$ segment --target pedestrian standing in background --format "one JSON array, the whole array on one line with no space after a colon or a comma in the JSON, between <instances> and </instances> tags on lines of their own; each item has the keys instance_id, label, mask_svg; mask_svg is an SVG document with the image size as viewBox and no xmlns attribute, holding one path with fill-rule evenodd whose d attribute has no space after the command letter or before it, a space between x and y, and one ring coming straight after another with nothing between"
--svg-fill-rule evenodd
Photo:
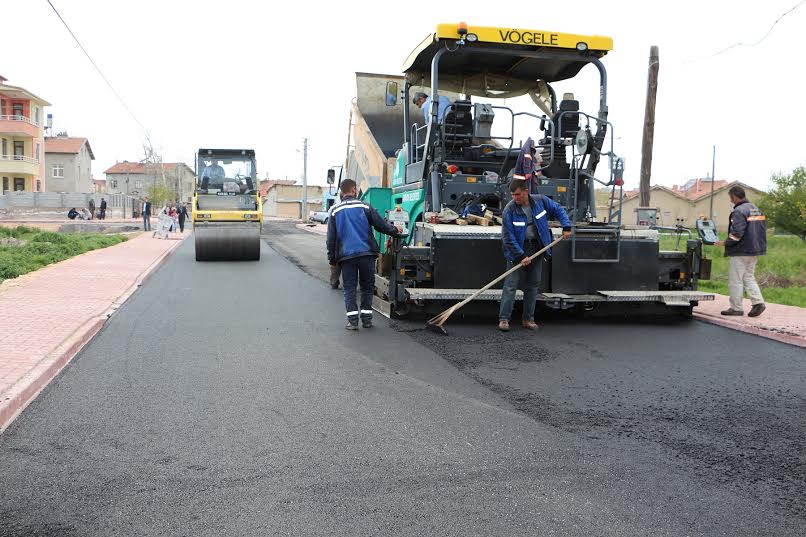
<instances>
[{"instance_id":1,"label":"pedestrian standing in background","mask_svg":"<svg viewBox=\"0 0 806 537\"><path fill-rule=\"evenodd\" d=\"M151 231L151 226L150 222L151 214L151 203L148 197L145 197L143 203L143 208L142 213L144 225L144 231Z\"/></svg>"},{"instance_id":2,"label":"pedestrian standing in background","mask_svg":"<svg viewBox=\"0 0 806 537\"><path fill-rule=\"evenodd\" d=\"M727 240L715 243L725 247L725 256L729 258L729 279L730 307L720 313L726 316L743 316L742 299L745 290L752 304L748 317L758 317L766 308L763 297L755 278L755 270L759 256L766 255L766 222L765 217L758 208L747 199L744 189L738 185L731 188L728 193L734 208L730 215Z\"/></svg>"},{"instance_id":3,"label":"pedestrian standing in background","mask_svg":"<svg viewBox=\"0 0 806 537\"><path fill-rule=\"evenodd\" d=\"M177 203L177 209L178 219L180 231L182 234L184 231L184 227L187 216L188 218L188 213L185 204L181 204Z\"/></svg>"},{"instance_id":4,"label":"pedestrian standing in background","mask_svg":"<svg viewBox=\"0 0 806 537\"><path fill-rule=\"evenodd\" d=\"M100 210L99 219L104 220L106 215L107 205L106 199L102 197L101 199L100 206Z\"/></svg>"},{"instance_id":5,"label":"pedestrian standing in background","mask_svg":"<svg viewBox=\"0 0 806 537\"><path fill-rule=\"evenodd\" d=\"M90 198L88 205L89 215L90 213L90 218L88 219L92 220L95 216L95 212L96 208L95 203L93 198Z\"/></svg>"},{"instance_id":6,"label":"pedestrian standing in background","mask_svg":"<svg viewBox=\"0 0 806 537\"><path fill-rule=\"evenodd\" d=\"M177 215L176 208L172 205L166 203L165 211L170 219L170 227L169 231L174 232L177 227Z\"/></svg>"}]
</instances>

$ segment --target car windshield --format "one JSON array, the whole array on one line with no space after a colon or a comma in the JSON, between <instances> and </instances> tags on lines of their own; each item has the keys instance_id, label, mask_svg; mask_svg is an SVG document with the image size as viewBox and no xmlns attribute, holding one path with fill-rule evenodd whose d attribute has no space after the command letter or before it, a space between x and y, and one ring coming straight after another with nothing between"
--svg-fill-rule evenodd
<instances>
[{"instance_id":1,"label":"car windshield","mask_svg":"<svg viewBox=\"0 0 806 537\"><path fill-rule=\"evenodd\" d=\"M255 192L253 176L253 164L250 158L223 158L207 157L200 160L201 171L199 189L205 193L243 194Z\"/></svg>"}]
</instances>

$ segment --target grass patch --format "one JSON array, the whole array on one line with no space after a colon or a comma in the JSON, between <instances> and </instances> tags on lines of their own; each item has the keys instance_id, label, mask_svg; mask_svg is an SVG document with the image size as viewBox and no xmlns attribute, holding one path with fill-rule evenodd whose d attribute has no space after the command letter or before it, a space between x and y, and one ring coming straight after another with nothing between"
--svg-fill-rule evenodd
<instances>
[{"instance_id":1,"label":"grass patch","mask_svg":"<svg viewBox=\"0 0 806 537\"><path fill-rule=\"evenodd\" d=\"M0 239L11 238L25 241L19 245L0 245L0 282L6 279L11 279L46 266L92 250L109 247L126 241L127 237L120 235L92 234L66 234L44 231L23 226L19 226L15 228L6 228L0 227Z\"/></svg>"},{"instance_id":2,"label":"grass patch","mask_svg":"<svg viewBox=\"0 0 806 537\"><path fill-rule=\"evenodd\" d=\"M769 235L767 241L767 254L760 257L756 270L756 278L762 290L766 302L806 307L806 245L799 238L792 236L777 236ZM728 274L729 260L724 256L724 247L704 246L705 257L712 259L712 269L711 280L700 281L699 289L728 295ZM662 250L674 250L676 245L675 237L662 235L660 246ZM685 239L682 239L680 249L685 249Z\"/></svg>"}]
</instances>

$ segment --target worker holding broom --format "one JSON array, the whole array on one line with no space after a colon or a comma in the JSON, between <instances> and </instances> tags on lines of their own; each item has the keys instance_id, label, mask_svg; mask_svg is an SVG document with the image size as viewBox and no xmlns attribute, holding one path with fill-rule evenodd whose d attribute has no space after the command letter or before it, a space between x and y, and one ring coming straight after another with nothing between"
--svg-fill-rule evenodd
<instances>
[{"instance_id":1,"label":"worker holding broom","mask_svg":"<svg viewBox=\"0 0 806 537\"><path fill-rule=\"evenodd\" d=\"M358 331L359 317L364 328L372 328L372 300L374 284L376 258L379 252L379 247L372 232L371 227L382 233L395 237L401 237L399 229L382 218L376 210L357 198L355 181L348 179L342 181L340 186L341 202L334 206L328 219L327 246L328 261L332 267L337 264L341 267L341 271L347 319L346 329ZM360 286L360 310L357 299L357 286Z\"/></svg>"},{"instance_id":2,"label":"worker holding broom","mask_svg":"<svg viewBox=\"0 0 806 537\"><path fill-rule=\"evenodd\" d=\"M534 320L534 315L544 259L551 255L551 249L547 250L544 256L531 260L529 256L552 243L552 235L548 225L548 220L558 220L563 228L563 239L571 236L571 224L567 214L561 206L548 197L541 195L530 195L527 181L515 178L510 184L512 199L502 211L502 238L504 255L507 261L507 270L519 263L523 268L508 275L504 281L499 316L499 330L508 331L516 293L519 286L523 291L523 306L522 327L535 331L538 327Z\"/></svg>"}]
</instances>

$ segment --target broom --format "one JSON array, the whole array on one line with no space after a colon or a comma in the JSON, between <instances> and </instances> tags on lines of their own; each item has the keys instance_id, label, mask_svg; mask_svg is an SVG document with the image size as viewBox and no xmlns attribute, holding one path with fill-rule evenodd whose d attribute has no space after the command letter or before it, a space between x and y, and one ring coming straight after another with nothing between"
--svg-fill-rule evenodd
<instances>
[{"instance_id":1,"label":"broom","mask_svg":"<svg viewBox=\"0 0 806 537\"><path fill-rule=\"evenodd\" d=\"M518 263L464 300L454 305L427 321L426 325L426 329L444 335L449 335L443 325L453 313L508 276L522 267L521 263ZM529 257L530 261L535 259L560 242L563 239L562 236Z\"/></svg>"}]
</instances>

